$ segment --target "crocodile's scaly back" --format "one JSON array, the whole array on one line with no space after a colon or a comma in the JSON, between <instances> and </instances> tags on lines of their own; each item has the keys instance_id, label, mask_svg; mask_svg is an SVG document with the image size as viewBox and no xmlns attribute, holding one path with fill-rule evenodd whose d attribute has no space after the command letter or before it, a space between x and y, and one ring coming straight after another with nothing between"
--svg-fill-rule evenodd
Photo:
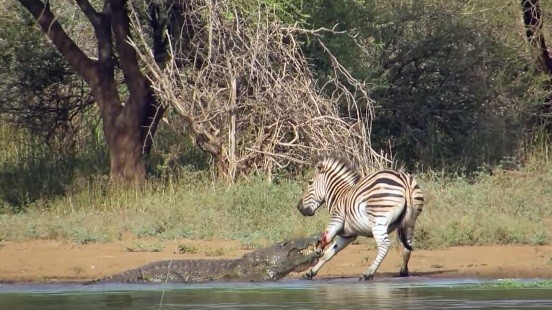
<instances>
[{"instance_id":1,"label":"crocodile's scaly back","mask_svg":"<svg viewBox=\"0 0 552 310\"><path fill-rule=\"evenodd\" d=\"M214 281L228 281L239 278L234 269L239 260L233 259L210 260L208 259L203 260L200 259L196 260L168 260L155 262L133 269L128 270L99 280L99 282L140 283L148 282L149 283L186 283Z\"/></svg>"},{"instance_id":2,"label":"crocodile's scaly back","mask_svg":"<svg viewBox=\"0 0 552 310\"><path fill-rule=\"evenodd\" d=\"M283 242L251 252L238 259L216 259L178 260L167 260L155 262L98 280L89 283L107 282L132 283L193 283L213 281L273 281L278 280L293 271L302 271L316 263L321 254L314 251L318 244L318 238L315 236Z\"/></svg>"}]
</instances>

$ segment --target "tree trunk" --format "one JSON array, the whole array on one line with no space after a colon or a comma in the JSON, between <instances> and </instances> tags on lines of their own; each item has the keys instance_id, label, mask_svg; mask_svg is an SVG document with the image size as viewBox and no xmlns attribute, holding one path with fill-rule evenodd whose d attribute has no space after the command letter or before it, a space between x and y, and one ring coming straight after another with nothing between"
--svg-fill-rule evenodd
<instances>
[{"instance_id":1,"label":"tree trunk","mask_svg":"<svg viewBox=\"0 0 552 310\"><path fill-rule=\"evenodd\" d=\"M93 93L100 107L103 123L104 134L109 151L110 163L110 179L117 182L124 181L141 182L145 179L146 171L146 157L150 150L152 137L155 131L158 120L151 124L155 116L148 113L148 110L144 110L132 112L129 106L137 103L127 103L123 104L120 100L116 88L105 85L102 87L93 88ZM137 98L144 101L147 98ZM153 100L152 95L148 99ZM101 79L102 75L97 75ZM154 102L149 103L154 106Z\"/></svg>"},{"instance_id":2,"label":"tree trunk","mask_svg":"<svg viewBox=\"0 0 552 310\"><path fill-rule=\"evenodd\" d=\"M521 4L523 12L523 19L525 26L527 39L538 58L538 69L552 77L552 59L546 43L543 31L543 21L540 3L540 0L522 0ZM538 109L536 115L531 118L531 123L535 126L544 128L548 132L552 132L552 123L548 117L552 112L552 93L550 90L552 87L552 79L548 79L548 86L549 93L545 98L543 104Z\"/></svg>"},{"instance_id":3,"label":"tree trunk","mask_svg":"<svg viewBox=\"0 0 552 310\"><path fill-rule=\"evenodd\" d=\"M145 179L146 171L146 154L144 148L144 139L143 128L137 128L130 123L124 124L116 123L109 126L103 126L106 133L106 140L109 146L110 164L110 178L112 181L117 180L140 182Z\"/></svg>"},{"instance_id":4,"label":"tree trunk","mask_svg":"<svg viewBox=\"0 0 552 310\"><path fill-rule=\"evenodd\" d=\"M543 25L542 14L540 4L540 0L522 0L521 3L523 11L523 18L526 30L526 36L529 42L535 49L539 51L539 56L540 68L545 72L552 75L552 58L546 44L543 32Z\"/></svg>"}]
</instances>

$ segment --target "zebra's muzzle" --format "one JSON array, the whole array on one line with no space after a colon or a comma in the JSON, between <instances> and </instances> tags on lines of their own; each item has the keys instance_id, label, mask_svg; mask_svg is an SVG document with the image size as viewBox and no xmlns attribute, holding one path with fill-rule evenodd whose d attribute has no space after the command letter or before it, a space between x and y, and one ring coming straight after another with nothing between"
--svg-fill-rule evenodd
<instances>
[{"instance_id":1,"label":"zebra's muzzle","mask_svg":"<svg viewBox=\"0 0 552 310\"><path fill-rule=\"evenodd\" d=\"M314 208L306 207L303 204L301 200L300 200L297 205L297 208L303 216L312 216L316 213L315 212Z\"/></svg>"}]
</instances>

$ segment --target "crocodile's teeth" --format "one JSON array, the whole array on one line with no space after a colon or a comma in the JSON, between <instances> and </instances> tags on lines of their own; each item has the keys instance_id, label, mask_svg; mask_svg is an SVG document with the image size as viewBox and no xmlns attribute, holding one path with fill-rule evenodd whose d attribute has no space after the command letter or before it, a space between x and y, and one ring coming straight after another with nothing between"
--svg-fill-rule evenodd
<instances>
[{"instance_id":1,"label":"crocodile's teeth","mask_svg":"<svg viewBox=\"0 0 552 310\"><path fill-rule=\"evenodd\" d=\"M300 251L299 252L300 254L305 255L310 255L315 252L316 247L311 245L307 248Z\"/></svg>"}]
</instances>

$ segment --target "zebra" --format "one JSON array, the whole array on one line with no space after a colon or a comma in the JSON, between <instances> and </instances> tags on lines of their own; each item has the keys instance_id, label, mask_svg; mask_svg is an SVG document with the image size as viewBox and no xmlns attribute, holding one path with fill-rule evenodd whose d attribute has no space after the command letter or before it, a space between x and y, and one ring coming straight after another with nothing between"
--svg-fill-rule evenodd
<instances>
[{"instance_id":1,"label":"zebra","mask_svg":"<svg viewBox=\"0 0 552 310\"><path fill-rule=\"evenodd\" d=\"M413 236L416 219L423 209L424 199L421 190L416 181L412 176L402 171L392 170L382 170L363 177L344 159L333 156L325 156L316 160L314 166L315 174L310 180L297 207L303 216L313 216L318 207L325 202L330 214L330 220L324 232L319 247L319 251L325 251L317 264L304 274L305 278L312 279L323 265L336 254L359 236L373 237L377 243L378 253L371 265L361 276L359 280L367 280L372 279L380 264L387 254L390 244L389 234L396 229L403 248L400 276L409 276L408 264L412 250ZM336 237L334 241L327 247L326 246Z\"/></svg>"}]
</instances>

